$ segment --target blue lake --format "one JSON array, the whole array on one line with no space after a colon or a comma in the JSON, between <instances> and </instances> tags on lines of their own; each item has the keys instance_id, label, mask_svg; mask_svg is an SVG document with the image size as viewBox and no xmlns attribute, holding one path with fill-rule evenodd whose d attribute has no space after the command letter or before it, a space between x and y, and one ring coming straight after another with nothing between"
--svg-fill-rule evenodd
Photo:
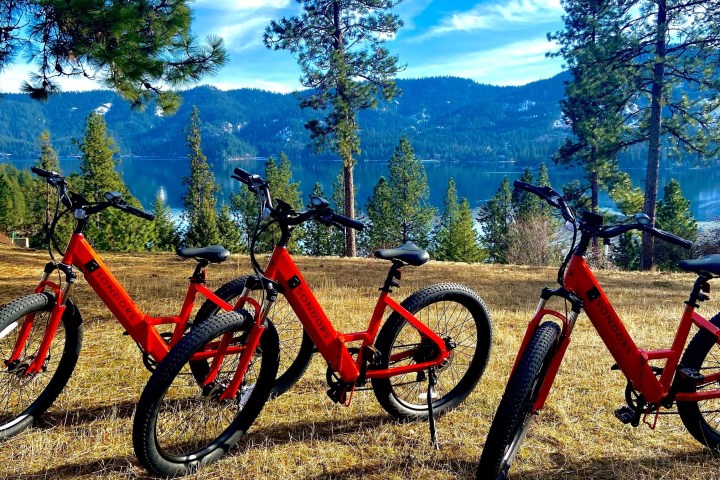
<instances>
[{"instance_id":1,"label":"blue lake","mask_svg":"<svg viewBox=\"0 0 720 480\"><path fill-rule=\"evenodd\" d=\"M459 196L467 198L474 209L494 195L505 175L512 181L522 174L523 168L511 163L476 163L426 162L425 166L430 190L430 202L440 210L449 179L455 179ZM131 191L146 208L151 208L157 195L162 191L168 203L173 209L181 209L184 187L181 180L189 174L188 158L154 158L134 157L121 159L118 168ZM700 221L710 221L720 218L720 171L713 168L666 168L661 171L660 194L662 198L662 187L673 177L680 183L684 196L691 201L693 214ZM298 182L306 200L315 182L320 182L328 198L332 191L332 183L338 176L341 166L340 162L297 162L293 167L294 179ZM220 201L228 201L230 192L236 192L241 185L230 177L234 168L239 167L254 173L264 174L264 159L244 159L227 161L211 161L217 182L221 185ZM380 176L388 176L387 162L367 162L358 164L355 169L356 197L362 210ZM578 172L549 164L551 184L559 191L561 186L577 178ZM79 171L79 158L61 158L61 168L66 173ZM629 170L635 186L642 186L644 179L644 169ZM9 161L19 168L29 168L34 163L35 159L13 159ZM602 197L600 205L609 209L613 206L607 197Z\"/></svg>"}]
</instances>

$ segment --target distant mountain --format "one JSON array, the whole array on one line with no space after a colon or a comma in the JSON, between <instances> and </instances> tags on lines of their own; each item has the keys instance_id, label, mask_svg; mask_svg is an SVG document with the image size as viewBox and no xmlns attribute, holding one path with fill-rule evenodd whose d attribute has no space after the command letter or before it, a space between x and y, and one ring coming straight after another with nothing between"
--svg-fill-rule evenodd
<instances>
[{"instance_id":1,"label":"distant mountain","mask_svg":"<svg viewBox=\"0 0 720 480\"><path fill-rule=\"evenodd\" d=\"M127 103L111 90L58 94L45 103L34 101L21 94L0 95L0 152L20 157L34 157L38 155L37 137L46 129L51 132L53 144L61 155L77 155L78 149L74 141L82 137L85 119L92 110L104 115L110 132L116 140L122 155L155 156L185 156L185 130L193 104L198 106L203 124L203 148L209 159L242 156L269 156L284 151L293 159L334 158L331 154L314 155L308 146L309 136L303 126L314 112L300 110L296 95L273 93L251 89L220 91L208 85L183 92L183 105L176 115L166 116L152 106L142 112L132 111ZM377 110L362 112L360 116L362 160L388 160L402 133L408 134L419 158L446 161L517 161L522 164L534 165L549 158L567 133L560 119L559 101L562 97L567 73L518 87L500 87L481 84L466 79L447 77L397 81L403 95L390 102L381 102Z\"/></svg>"}]
</instances>

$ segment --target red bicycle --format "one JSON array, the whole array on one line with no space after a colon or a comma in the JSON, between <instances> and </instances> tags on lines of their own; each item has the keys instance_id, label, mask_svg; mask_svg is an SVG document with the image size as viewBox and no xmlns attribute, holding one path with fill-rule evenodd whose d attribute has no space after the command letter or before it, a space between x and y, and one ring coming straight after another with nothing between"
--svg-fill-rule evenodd
<instances>
[{"instance_id":1,"label":"red bicycle","mask_svg":"<svg viewBox=\"0 0 720 480\"><path fill-rule=\"evenodd\" d=\"M195 327L217 312L232 310L236 299L251 295L254 282L245 277L231 281L213 293L206 286L206 267L211 263L220 263L229 258L230 252L218 245L201 248L181 248L177 252L180 257L195 259L198 263L191 277L180 312L177 316L153 317L140 310L85 238L83 233L91 216L111 207L148 220L155 218L152 214L126 204L117 192L105 193L105 202L91 203L79 194L69 191L63 175L33 167L33 171L57 189L58 197L54 218L47 228L48 248L52 261L47 263L40 281L33 294L16 299L0 309L0 358L4 367L0 371L0 438L10 437L28 427L49 408L61 392L72 374L81 350L83 331L80 311L69 298L79 270L92 288L140 347L146 367L152 371L191 326L189 319L198 293L207 298L195 317ZM282 307L271 312L279 325L286 325L283 344L287 367L274 385L274 394L281 394L303 373L309 362L313 347L310 338L288 321ZM61 262L55 261L52 247L60 251L54 239L55 226L65 213L72 213L77 222ZM157 328L164 325L173 330L161 333ZM57 283L49 279L55 271L58 275ZM201 363L197 363L196 370L202 372Z\"/></svg>"},{"instance_id":2,"label":"red bicycle","mask_svg":"<svg viewBox=\"0 0 720 480\"><path fill-rule=\"evenodd\" d=\"M584 213L578 226L575 214L561 195L548 187L538 187L516 180L515 187L536 195L560 211L564 219L574 227L573 244L558 273L559 289L543 289L536 312L528 327L503 396L487 437L477 472L477 478L504 479L533 420L543 407L566 350L579 313L584 310L616 362L612 369L619 369L628 380L625 395L627 405L616 410L615 415L622 422L636 427L643 421L654 429L661 408L669 409L675 404L686 428L699 442L713 449L720 447L720 432L716 415L720 408L720 365L717 361L718 352L712 353L713 347L720 348L720 314L708 321L696 312L700 302L708 299L709 281L720 275L720 255L713 255L703 259L681 261L679 267L698 275L689 296L674 339L668 349L644 350L635 344L591 271L584 258L592 238L610 239L631 230L641 230L670 243L689 249L691 242L651 226L649 218L643 214L636 215L633 222L602 227L603 217L589 212ZM552 297L561 297L570 307L570 314L547 309L546 302ZM693 324L700 330L687 342ZM663 367L651 365L653 361L664 361ZM576 242L578 229L581 238Z\"/></svg>"},{"instance_id":3,"label":"red bicycle","mask_svg":"<svg viewBox=\"0 0 720 480\"><path fill-rule=\"evenodd\" d=\"M273 207L268 184L260 177L236 168L234 177L260 196L260 215L253 237L257 238L270 224L278 223L281 234L266 268L261 268L251 248L251 262L266 295L261 302L245 299L251 308L238 310L210 318L194 329L174 347L152 375L139 400L134 422L133 435L135 451L142 465L154 474L170 476L185 474L219 458L238 441L252 424L265 403L275 367L274 327L265 314L279 294L283 294L328 365L328 394L333 401L349 405L354 391L371 383L376 397L386 411L402 420L429 419L432 433L434 416L457 406L469 395L483 373L489 354L491 339L490 318L482 301L472 290L457 284L445 283L423 288L399 304L389 296L393 288L399 287L402 266L419 266L429 261L428 253L408 243L396 249L376 250L375 256L392 262L367 329L361 332L339 333L329 320L287 250L293 229L307 221L314 220L341 228L363 229L363 224L332 212L326 199L312 197L312 209L298 213L281 200ZM213 359L208 375L199 380L192 364L201 358ZM387 309L391 312L381 329ZM261 217L270 219L262 227Z\"/></svg>"}]
</instances>

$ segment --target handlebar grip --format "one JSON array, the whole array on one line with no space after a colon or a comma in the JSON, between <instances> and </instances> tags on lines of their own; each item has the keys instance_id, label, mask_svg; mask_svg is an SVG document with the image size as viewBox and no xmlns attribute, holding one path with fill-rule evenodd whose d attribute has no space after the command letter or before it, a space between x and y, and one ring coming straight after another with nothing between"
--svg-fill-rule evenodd
<instances>
[{"instance_id":1,"label":"handlebar grip","mask_svg":"<svg viewBox=\"0 0 720 480\"><path fill-rule=\"evenodd\" d=\"M234 170L234 173L238 180L244 183L249 183L250 179L253 176L250 173L240 168L236 167Z\"/></svg>"},{"instance_id":2,"label":"handlebar grip","mask_svg":"<svg viewBox=\"0 0 720 480\"><path fill-rule=\"evenodd\" d=\"M151 221L155 220L155 215L151 213L141 209L128 205L121 208L128 213L141 218Z\"/></svg>"},{"instance_id":3,"label":"handlebar grip","mask_svg":"<svg viewBox=\"0 0 720 480\"><path fill-rule=\"evenodd\" d=\"M332 213L331 220L336 223L345 227L355 229L353 230L362 231L366 225L360 222L338 214Z\"/></svg>"},{"instance_id":4,"label":"handlebar grip","mask_svg":"<svg viewBox=\"0 0 720 480\"><path fill-rule=\"evenodd\" d=\"M649 227L642 230L646 231L654 236L663 240L667 242L681 247L686 249L690 249L694 243L690 241L685 239L668 232L655 228Z\"/></svg>"},{"instance_id":5,"label":"handlebar grip","mask_svg":"<svg viewBox=\"0 0 720 480\"><path fill-rule=\"evenodd\" d=\"M58 178L62 178L62 175L57 172L45 170L35 166L32 166L31 169L32 172L39 176L47 179Z\"/></svg>"}]
</instances>

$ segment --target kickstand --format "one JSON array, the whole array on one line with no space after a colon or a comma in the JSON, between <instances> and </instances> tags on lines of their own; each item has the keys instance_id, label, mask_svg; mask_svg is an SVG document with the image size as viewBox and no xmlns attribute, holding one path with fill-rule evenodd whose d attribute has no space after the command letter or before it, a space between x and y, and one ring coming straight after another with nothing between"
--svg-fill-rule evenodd
<instances>
[{"instance_id":1,"label":"kickstand","mask_svg":"<svg viewBox=\"0 0 720 480\"><path fill-rule=\"evenodd\" d=\"M439 450L440 448L437 438L433 406L433 400L432 396L434 388L436 384L437 377L434 368L430 368L428 371L428 378L427 401L429 416L428 418L429 422L429 427L431 439L431 443L434 449Z\"/></svg>"}]
</instances>

